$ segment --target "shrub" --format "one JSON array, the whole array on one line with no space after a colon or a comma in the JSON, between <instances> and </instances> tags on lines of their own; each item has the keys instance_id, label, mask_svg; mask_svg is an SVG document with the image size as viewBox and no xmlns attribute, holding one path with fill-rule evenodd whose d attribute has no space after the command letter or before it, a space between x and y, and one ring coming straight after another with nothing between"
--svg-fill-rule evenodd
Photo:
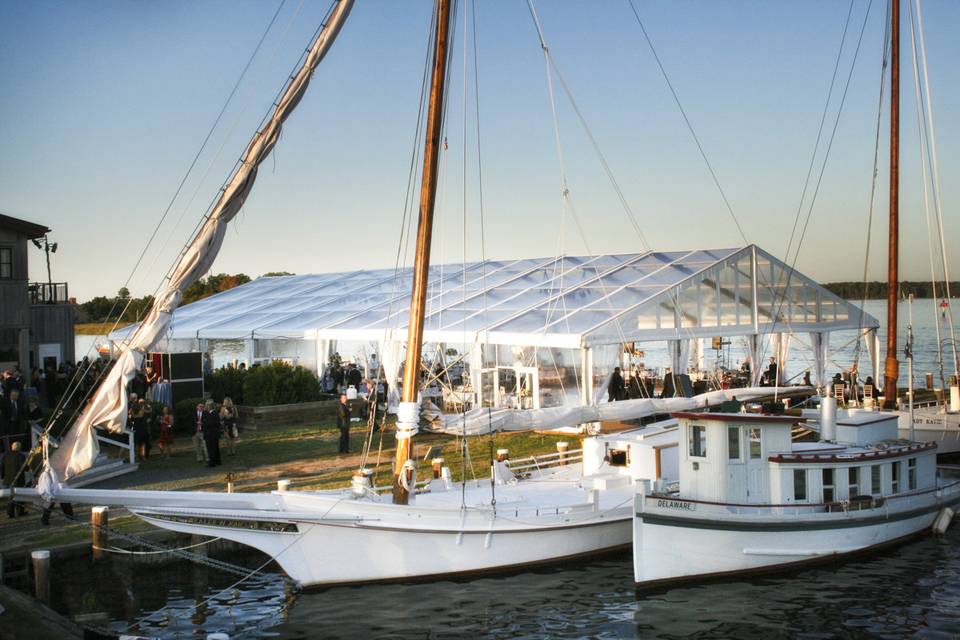
<instances>
[{"instance_id":1,"label":"shrub","mask_svg":"<svg viewBox=\"0 0 960 640\"><path fill-rule=\"evenodd\" d=\"M245 404L257 406L288 404L320 400L319 380L312 372L302 367L294 367L282 362L275 362L269 365L251 368L247 373L243 385L243 396Z\"/></svg>"},{"instance_id":2,"label":"shrub","mask_svg":"<svg viewBox=\"0 0 960 640\"><path fill-rule=\"evenodd\" d=\"M225 397L230 397L236 405L244 404L244 393L243 389L247 371L236 368L222 368L204 376L205 390L216 402L221 403Z\"/></svg>"},{"instance_id":3,"label":"shrub","mask_svg":"<svg viewBox=\"0 0 960 640\"><path fill-rule=\"evenodd\" d=\"M204 402L203 398L189 398L177 402L174 411L174 432L180 435L193 435L196 416L196 406Z\"/></svg>"}]
</instances>

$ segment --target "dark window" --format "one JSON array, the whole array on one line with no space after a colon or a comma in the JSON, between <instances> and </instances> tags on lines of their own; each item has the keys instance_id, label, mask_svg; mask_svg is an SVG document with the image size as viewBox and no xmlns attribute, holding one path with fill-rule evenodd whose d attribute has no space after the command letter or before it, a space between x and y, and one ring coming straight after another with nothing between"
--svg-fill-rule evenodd
<instances>
[{"instance_id":1,"label":"dark window","mask_svg":"<svg viewBox=\"0 0 960 640\"><path fill-rule=\"evenodd\" d=\"M705 426L690 426L689 439L689 456L694 457L706 457L707 453L706 447Z\"/></svg>"},{"instance_id":2,"label":"dark window","mask_svg":"<svg viewBox=\"0 0 960 640\"><path fill-rule=\"evenodd\" d=\"M909 490L915 490L917 487L917 470L916 466L917 458L910 458L908 461L908 486Z\"/></svg>"},{"instance_id":3,"label":"dark window","mask_svg":"<svg viewBox=\"0 0 960 640\"><path fill-rule=\"evenodd\" d=\"M806 470L802 469L796 469L793 471L794 485L794 501L805 501L807 498L807 478Z\"/></svg>"},{"instance_id":4,"label":"dark window","mask_svg":"<svg viewBox=\"0 0 960 640\"><path fill-rule=\"evenodd\" d=\"M881 465L873 465L871 468L871 493L874 495L882 495L882 484Z\"/></svg>"},{"instance_id":5,"label":"dark window","mask_svg":"<svg viewBox=\"0 0 960 640\"><path fill-rule=\"evenodd\" d=\"M848 470L848 494L850 498L856 497L859 493L859 467L850 467Z\"/></svg>"},{"instance_id":6,"label":"dark window","mask_svg":"<svg viewBox=\"0 0 960 640\"><path fill-rule=\"evenodd\" d=\"M13 249L10 247L0 247L0 279L12 279L13 275Z\"/></svg>"},{"instance_id":7,"label":"dark window","mask_svg":"<svg viewBox=\"0 0 960 640\"><path fill-rule=\"evenodd\" d=\"M0 329L0 362L19 362L19 329Z\"/></svg>"},{"instance_id":8,"label":"dark window","mask_svg":"<svg viewBox=\"0 0 960 640\"><path fill-rule=\"evenodd\" d=\"M730 460L739 460L741 456L740 453L740 427L728 427L728 456Z\"/></svg>"},{"instance_id":9,"label":"dark window","mask_svg":"<svg viewBox=\"0 0 960 640\"><path fill-rule=\"evenodd\" d=\"M627 467L629 463L626 449L624 450L613 449L609 451L609 464L613 466Z\"/></svg>"},{"instance_id":10,"label":"dark window","mask_svg":"<svg viewBox=\"0 0 960 640\"><path fill-rule=\"evenodd\" d=\"M749 431L750 459L757 459L761 458L762 452L762 431L758 428L751 428Z\"/></svg>"},{"instance_id":11,"label":"dark window","mask_svg":"<svg viewBox=\"0 0 960 640\"><path fill-rule=\"evenodd\" d=\"M823 502L826 503L834 501L834 469L822 469L822 476Z\"/></svg>"},{"instance_id":12,"label":"dark window","mask_svg":"<svg viewBox=\"0 0 960 640\"><path fill-rule=\"evenodd\" d=\"M899 491L900 469L900 462L892 462L891 465L891 493L894 494Z\"/></svg>"}]
</instances>

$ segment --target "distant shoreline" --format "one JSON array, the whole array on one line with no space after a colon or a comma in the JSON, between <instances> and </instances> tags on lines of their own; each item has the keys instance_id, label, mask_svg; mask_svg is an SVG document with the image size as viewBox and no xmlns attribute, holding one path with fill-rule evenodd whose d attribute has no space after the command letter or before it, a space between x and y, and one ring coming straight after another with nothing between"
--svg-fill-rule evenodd
<instances>
[{"instance_id":1,"label":"distant shoreline","mask_svg":"<svg viewBox=\"0 0 960 640\"><path fill-rule=\"evenodd\" d=\"M847 300L855 300L863 298L869 300L886 299L888 289L887 282L874 281L866 283L868 288L864 297L864 282L838 282L826 283L822 285L831 292ZM937 296L933 296L933 288L931 282L903 281L898 284L902 296L906 297L912 294L916 299L925 298L932 299L945 297L945 282L937 282ZM951 281L950 289L954 299L960 296L960 282Z\"/></svg>"}]
</instances>

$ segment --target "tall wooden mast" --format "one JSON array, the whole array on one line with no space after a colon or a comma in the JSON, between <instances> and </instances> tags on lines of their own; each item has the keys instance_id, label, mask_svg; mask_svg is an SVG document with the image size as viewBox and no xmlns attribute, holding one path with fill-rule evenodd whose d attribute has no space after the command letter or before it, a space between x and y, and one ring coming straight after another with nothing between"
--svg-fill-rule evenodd
<instances>
[{"instance_id":1,"label":"tall wooden mast","mask_svg":"<svg viewBox=\"0 0 960 640\"><path fill-rule=\"evenodd\" d=\"M898 374L897 345L898 262L899 188L899 116L900 4L899 0L891 0L891 16L890 140L889 213L888 263L887 320L886 358L884 372L884 392L887 408L893 408L896 404Z\"/></svg>"},{"instance_id":2,"label":"tall wooden mast","mask_svg":"<svg viewBox=\"0 0 960 640\"><path fill-rule=\"evenodd\" d=\"M416 403L418 394L418 379L430 260L430 254L440 146L451 15L451 0L438 0L437 7L435 38L421 186L420 204L405 364L401 403ZM398 423L393 500L395 504L408 504L409 492L402 481L401 475L406 473L404 466L411 454L411 431L403 432Z\"/></svg>"}]
</instances>

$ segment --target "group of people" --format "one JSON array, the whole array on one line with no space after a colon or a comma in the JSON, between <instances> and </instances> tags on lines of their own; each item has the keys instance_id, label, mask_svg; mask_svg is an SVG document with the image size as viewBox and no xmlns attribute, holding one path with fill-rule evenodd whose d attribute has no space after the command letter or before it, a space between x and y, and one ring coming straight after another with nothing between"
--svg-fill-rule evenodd
<instances>
[{"instance_id":1,"label":"group of people","mask_svg":"<svg viewBox=\"0 0 960 640\"><path fill-rule=\"evenodd\" d=\"M219 406L214 400L208 399L203 403L196 406L192 440L197 463L206 463L209 468L222 465L220 447L221 437L226 437L229 455L236 455L236 445L239 435L237 410L231 398L226 397Z\"/></svg>"}]
</instances>

